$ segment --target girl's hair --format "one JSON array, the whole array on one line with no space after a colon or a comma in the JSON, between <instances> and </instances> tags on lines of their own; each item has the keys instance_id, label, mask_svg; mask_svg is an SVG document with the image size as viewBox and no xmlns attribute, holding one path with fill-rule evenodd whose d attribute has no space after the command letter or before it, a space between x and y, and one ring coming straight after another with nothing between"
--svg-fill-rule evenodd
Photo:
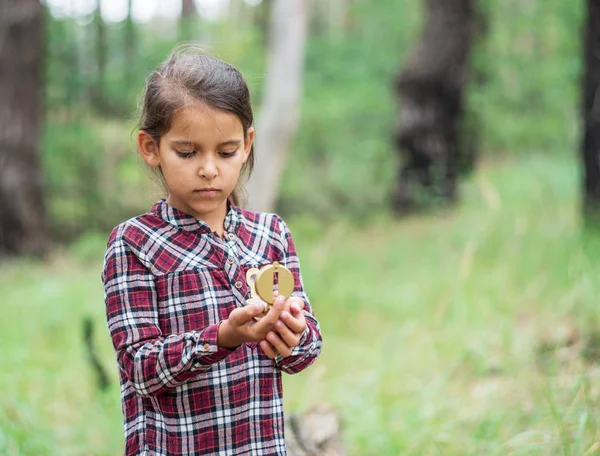
<instances>
[{"instance_id":1,"label":"girl's hair","mask_svg":"<svg viewBox=\"0 0 600 456\"><path fill-rule=\"evenodd\" d=\"M218 59L204 54L201 49L189 45L174 50L166 61L159 65L148 78L142 95L138 128L152 136L159 145L162 136L169 131L177 113L194 101L199 100L212 107L233 113L238 117L242 125L245 138L253 122L253 114L248 86L241 73L234 67ZM244 184L251 175L254 165L254 146L252 146L248 159L242 168L239 180L231 196L235 205L241 205L245 197ZM166 190L167 187L161 169L155 175Z\"/></svg>"}]
</instances>

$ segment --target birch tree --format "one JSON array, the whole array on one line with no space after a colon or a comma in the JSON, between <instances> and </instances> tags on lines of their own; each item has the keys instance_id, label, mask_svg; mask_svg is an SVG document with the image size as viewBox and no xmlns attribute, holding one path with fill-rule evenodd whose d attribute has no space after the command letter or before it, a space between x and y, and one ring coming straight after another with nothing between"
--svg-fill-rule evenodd
<instances>
[{"instance_id":1,"label":"birch tree","mask_svg":"<svg viewBox=\"0 0 600 456\"><path fill-rule=\"evenodd\" d=\"M252 177L248 184L249 206L252 210L273 211L279 190L287 156L299 123L299 107L301 99L303 70L308 18L308 0L272 0L270 16L269 47L267 66L266 85L262 107L256 123L256 167Z\"/></svg>"}]
</instances>

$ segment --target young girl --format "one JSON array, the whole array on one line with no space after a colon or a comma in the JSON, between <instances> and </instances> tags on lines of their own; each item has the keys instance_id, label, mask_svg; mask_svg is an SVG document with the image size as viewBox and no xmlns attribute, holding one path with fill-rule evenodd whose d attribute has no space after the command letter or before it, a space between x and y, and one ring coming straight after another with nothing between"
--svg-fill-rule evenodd
<instances>
[{"instance_id":1,"label":"young girl","mask_svg":"<svg viewBox=\"0 0 600 456\"><path fill-rule=\"evenodd\" d=\"M254 164L252 112L248 87L239 71L220 60L192 52L176 52L150 75L145 89L137 143L142 157L164 183L168 196L158 201L150 211L116 226L109 238L103 273L107 319L119 367L127 455L260 455L285 454L281 371L292 374L307 368L321 352L321 334L303 287L298 260L290 232L284 221L275 214L251 212L238 208L241 186ZM264 303L245 304L251 293L245 277L248 269L276 261L291 270L296 286L291 296L279 296L264 318L254 319L264 311Z\"/></svg>"}]
</instances>

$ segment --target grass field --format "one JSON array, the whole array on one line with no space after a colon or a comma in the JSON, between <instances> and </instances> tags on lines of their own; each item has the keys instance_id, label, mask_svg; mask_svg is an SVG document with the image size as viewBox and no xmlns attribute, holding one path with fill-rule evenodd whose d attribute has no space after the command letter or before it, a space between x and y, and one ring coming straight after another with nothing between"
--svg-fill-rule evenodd
<instances>
[{"instance_id":1,"label":"grass field","mask_svg":"<svg viewBox=\"0 0 600 456\"><path fill-rule=\"evenodd\" d=\"M463 202L448 211L397 221L382 213L361 226L342 221L326 226L308 217L289 220L300 255L306 287L323 329L324 349L321 357L311 369L285 380L286 410L301 411L323 401L335 406L343 419L345 444L352 455L600 455L600 313L597 309L600 284L600 241L580 227L578 193L578 172L574 158L537 156L486 164L463 187ZM44 264L23 260L0 267L0 455L119 455L123 445L116 365L106 329L100 272L106 234L90 236ZM89 314L95 322L95 343L103 364L111 371L112 385L106 392L99 392L82 343L82 319Z\"/></svg>"}]
</instances>

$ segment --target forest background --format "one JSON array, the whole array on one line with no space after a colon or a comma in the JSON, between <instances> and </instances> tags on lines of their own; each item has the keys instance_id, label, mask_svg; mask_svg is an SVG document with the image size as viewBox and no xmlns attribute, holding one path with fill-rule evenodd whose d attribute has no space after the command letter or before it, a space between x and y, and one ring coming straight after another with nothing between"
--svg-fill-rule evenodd
<instances>
[{"instance_id":1,"label":"forest background","mask_svg":"<svg viewBox=\"0 0 600 456\"><path fill-rule=\"evenodd\" d=\"M324 352L313 368L284 380L286 412L302 412L322 402L333 406L341 417L343 441L349 455L590 454L600 453L600 347L598 301L600 289L600 245L596 232L582 218L581 114L585 4L569 0L480 0L476 6L485 18L485 30L473 47L469 82L464 94L470 135L476 135L479 151L474 170L461 178L457 201L398 216L389 203L402 157L394 137L400 109L394 84L424 26L425 2L414 0L312 0L306 41L297 131L288 153L275 208L289 222L300 255L305 284L324 334ZM44 14L43 84L44 112L39 148L51 249L43 260L23 255L0 262L0 455L116 455L122 453L123 437L117 368L106 328L100 271L108 234L116 224L147 209L160 195L137 158L134 141L136 103L148 73L181 41L196 41L241 70L249 82L257 113L261 111L268 63L270 2L229 1L213 15L198 6L180 15L123 16L117 23L93 7L69 15L51 2ZM108 376L102 389L89 354L89 345ZM92 326L91 345L85 342Z\"/></svg>"}]
</instances>

